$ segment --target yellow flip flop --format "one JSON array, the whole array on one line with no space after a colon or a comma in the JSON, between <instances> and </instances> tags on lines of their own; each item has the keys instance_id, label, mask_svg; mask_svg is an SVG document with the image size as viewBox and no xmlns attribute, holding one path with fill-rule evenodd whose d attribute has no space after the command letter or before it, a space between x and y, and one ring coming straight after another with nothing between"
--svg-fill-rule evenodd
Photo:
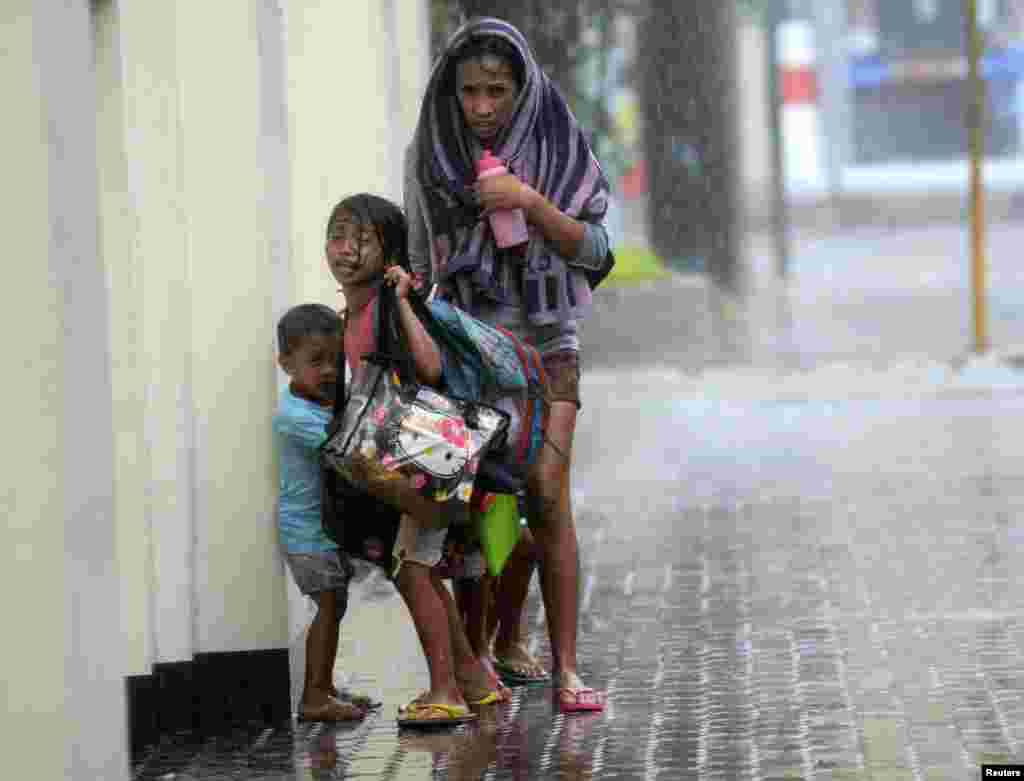
<instances>
[{"instance_id":1,"label":"yellow flip flop","mask_svg":"<svg viewBox=\"0 0 1024 781\"><path fill-rule=\"evenodd\" d=\"M398 727L413 727L418 728L427 727L456 726L477 720L477 714L473 713L465 706L455 706L442 703L420 703L412 702L401 713L397 721Z\"/></svg>"},{"instance_id":2,"label":"yellow flip flop","mask_svg":"<svg viewBox=\"0 0 1024 781\"><path fill-rule=\"evenodd\" d=\"M474 701L468 701L470 706L478 707L489 705L505 701L503 697L498 691L491 690L483 697Z\"/></svg>"},{"instance_id":3,"label":"yellow flip flop","mask_svg":"<svg viewBox=\"0 0 1024 781\"><path fill-rule=\"evenodd\" d=\"M411 708L423 703L426 697L429 693L429 691L423 691L408 703L398 706L398 711L399 715L403 714Z\"/></svg>"}]
</instances>

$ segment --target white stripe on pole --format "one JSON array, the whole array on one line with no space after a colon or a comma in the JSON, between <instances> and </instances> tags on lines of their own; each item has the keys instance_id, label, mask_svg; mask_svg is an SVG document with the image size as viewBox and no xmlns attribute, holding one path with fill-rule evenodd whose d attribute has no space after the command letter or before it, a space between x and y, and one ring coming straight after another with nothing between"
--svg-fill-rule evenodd
<instances>
[{"instance_id":1,"label":"white stripe on pole","mask_svg":"<svg viewBox=\"0 0 1024 781\"><path fill-rule=\"evenodd\" d=\"M822 130L816 85L816 65L817 55L813 25L808 20L795 19L782 22L776 30L778 74L782 101L781 114L781 127L783 139L783 163L787 189L794 194L820 194L826 190L826 182L822 141Z\"/></svg>"}]
</instances>

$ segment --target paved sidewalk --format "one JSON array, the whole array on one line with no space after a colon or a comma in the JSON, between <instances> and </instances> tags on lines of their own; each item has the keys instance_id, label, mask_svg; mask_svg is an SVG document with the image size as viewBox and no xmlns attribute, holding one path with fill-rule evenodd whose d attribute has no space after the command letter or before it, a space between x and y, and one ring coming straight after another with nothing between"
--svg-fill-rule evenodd
<instances>
[{"instance_id":1,"label":"paved sidewalk","mask_svg":"<svg viewBox=\"0 0 1024 781\"><path fill-rule=\"evenodd\" d=\"M949 362L970 352L973 342L970 267L966 229L956 224L913 229L857 228L827 235L795 235L788 282L778 281L770 236L759 234L748 235L745 264L748 296L734 299L710 288L703 275L679 275L668 282L629 288L600 288L595 297L595 316L584 323L584 357L587 366L662 365L696 373L713 366L774 366L783 371L800 371L839 361L876 368L907 360ZM986 237L986 275L987 325L993 350L1014 352L1024 346L1024 268L1019 259L1024 242L1024 222L990 225Z\"/></svg>"},{"instance_id":2,"label":"paved sidewalk","mask_svg":"<svg viewBox=\"0 0 1024 781\"><path fill-rule=\"evenodd\" d=\"M710 397L684 392L669 402L619 378L606 377L619 402L601 409L603 453L590 446L580 482L585 505L605 520L599 568L617 587L602 589L597 624L619 639L621 669L610 671L637 720L650 722L647 744L663 762L664 777L974 779L981 761L1024 760L1024 590L1024 475L1021 471L1024 396L1009 391L994 396L951 387L905 396L884 392L871 396L816 384L805 393L729 393ZM671 735L686 748L668 751Z\"/></svg>"},{"instance_id":3,"label":"paved sidewalk","mask_svg":"<svg viewBox=\"0 0 1024 781\"><path fill-rule=\"evenodd\" d=\"M590 400L577 470L578 516L584 570L579 658L586 676L610 695L605 715L566 718L552 711L549 689L519 690L513 704L490 710L479 726L425 737L396 731L393 710L426 682L414 635L398 598L381 584L364 583L345 622L339 667L353 687L381 694L385 710L355 728L292 724L248 730L197 744L175 735L137 767L137 779L292 779L333 778L444 779L650 778L974 780L983 761L1024 761L1024 496L1024 395L937 394L902 398L836 394L773 399L672 396L636 373L628 380L593 373L585 389ZM528 603L534 649L546 657L542 613L535 590Z\"/></svg>"},{"instance_id":4,"label":"paved sidewalk","mask_svg":"<svg viewBox=\"0 0 1024 781\"><path fill-rule=\"evenodd\" d=\"M1006 361L962 371L953 364L964 348L962 325L931 320L932 312L949 313L957 293L942 286L903 284L895 262L864 251L873 240L859 235L816 256L832 259L834 285L826 286L823 266L790 287L791 320L751 329L766 310L733 309L695 279L678 279L657 288L600 294L599 317L586 326L587 359L574 476L582 563L580 661L586 678L609 693L606 714L566 718L552 709L549 689L518 690L511 705L490 709L474 727L422 736L397 731L394 708L420 691L427 676L406 611L389 585L373 579L358 585L344 626L337 673L352 687L382 696L385 708L362 725L330 728L292 723L255 727L204 742L173 735L137 764L135 779L416 779L771 779L917 781L975 781L981 762L1024 761L1024 377ZM533 648L547 657L542 608L535 586L528 602ZM1007 343L1018 336L1016 319L1002 320ZM930 237L914 236L918 262ZM860 258L864 274L849 271L850 257ZM907 261L904 280L919 280Z\"/></svg>"}]
</instances>

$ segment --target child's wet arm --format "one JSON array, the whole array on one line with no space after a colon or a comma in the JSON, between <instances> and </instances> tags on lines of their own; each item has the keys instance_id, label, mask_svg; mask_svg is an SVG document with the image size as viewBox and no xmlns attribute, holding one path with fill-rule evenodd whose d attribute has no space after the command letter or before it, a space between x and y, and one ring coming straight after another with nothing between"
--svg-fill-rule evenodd
<instances>
[{"instance_id":1,"label":"child's wet arm","mask_svg":"<svg viewBox=\"0 0 1024 781\"><path fill-rule=\"evenodd\" d=\"M421 383L435 387L440 381L442 367L440 351L436 343L426 330L407 299L403 297L399 300L398 305L400 321L407 338L414 362L418 379Z\"/></svg>"}]
</instances>

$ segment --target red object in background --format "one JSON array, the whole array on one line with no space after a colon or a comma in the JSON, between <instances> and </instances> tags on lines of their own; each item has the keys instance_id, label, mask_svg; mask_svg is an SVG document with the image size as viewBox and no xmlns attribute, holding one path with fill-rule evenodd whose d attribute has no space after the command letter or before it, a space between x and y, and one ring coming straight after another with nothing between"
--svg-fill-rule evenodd
<instances>
[{"instance_id":1,"label":"red object in background","mask_svg":"<svg viewBox=\"0 0 1024 781\"><path fill-rule=\"evenodd\" d=\"M627 170L620 180L619 191L623 199L628 200L635 199L641 197L647 193L648 187L646 169L646 164L644 160L640 160Z\"/></svg>"},{"instance_id":2,"label":"red object in background","mask_svg":"<svg viewBox=\"0 0 1024 781\"><path fill-rule=\"evenodd\" d=\"M784 104L816 103L818 95L817 75L813 68L781 68L779 73L781 97Z\"/></svg>"}]
</instances>

